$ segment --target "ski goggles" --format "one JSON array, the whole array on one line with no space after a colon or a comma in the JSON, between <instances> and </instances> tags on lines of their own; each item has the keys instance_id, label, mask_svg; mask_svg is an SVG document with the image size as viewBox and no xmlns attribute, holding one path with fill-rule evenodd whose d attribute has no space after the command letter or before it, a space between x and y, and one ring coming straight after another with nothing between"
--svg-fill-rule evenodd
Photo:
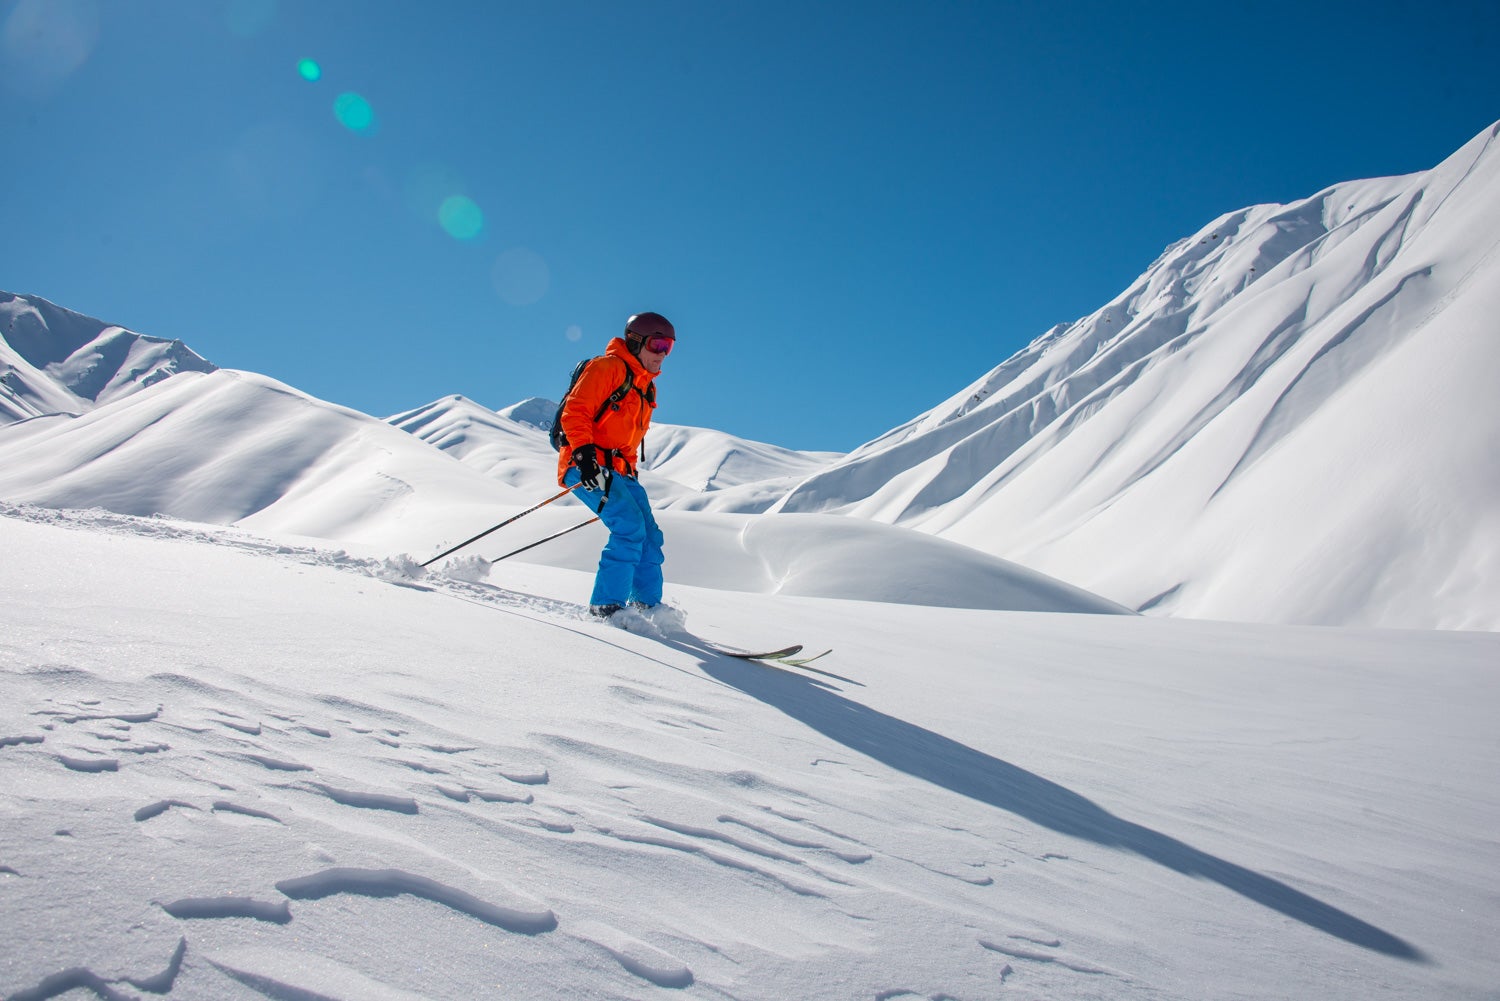
<instances>
[{"instance_id":1,"label":"ski goggles","mask_svg":"<svg viewBox=\"0 0 1500 1001\"><path fill-rule=\"evenodd\" d=\"M672 349L675 343L675 339L662 336L650 336L644 340L643 345L645 349L657 354L668 355Z\"/></svg>"}]
</instances>

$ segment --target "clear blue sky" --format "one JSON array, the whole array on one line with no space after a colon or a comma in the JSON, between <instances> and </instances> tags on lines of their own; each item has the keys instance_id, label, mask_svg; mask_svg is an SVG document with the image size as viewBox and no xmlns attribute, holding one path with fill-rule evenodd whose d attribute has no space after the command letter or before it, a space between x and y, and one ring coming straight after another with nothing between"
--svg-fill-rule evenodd
<instances>
[{"instance_id":1,"label":"clear blue sky","mask_svg":"<svg viewBox=\"0 0 1500 1001\"><path fill-rule=\"evenodd\" d=\"M496 409L532 395L557 397L575 360L602 349L630 312L654 308L676 321L681 341L663 373L659 418L806 449L851 449L939 402L1051 327L1101 307L1172 243L1230 209L1304 197L1336 182L1427 169L1500 117L1500 5L1491 0L1335 3L810 2L395 2L364 0L6 0L0 3L0 117L7 141L0 170L0 286L188 345L219 365L260 371L317 396L382 417L458 392Z\"/></svg>"}]
</instances>

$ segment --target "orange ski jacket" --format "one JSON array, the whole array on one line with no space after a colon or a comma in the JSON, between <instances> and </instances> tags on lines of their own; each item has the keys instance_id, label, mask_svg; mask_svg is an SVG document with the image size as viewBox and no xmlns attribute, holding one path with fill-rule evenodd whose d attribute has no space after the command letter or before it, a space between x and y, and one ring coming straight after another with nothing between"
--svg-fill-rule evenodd
<instances>
[{"instance_id":1,"label":"orange ski jacket","mask_svg":"<svg viewBox=\"0 0 1500 1001\"><path fill-rule=\"evenodd\" d=\"M639 448L648 429L655 406L654 378L630 352L623 338L616 337L609 343L605 355L594 358L588 363L564 401L560 423L568 444L560 451L558 471L559 486L572 465L572 452L583 445L593 444L603 453L609 453L609 464L615 471L635 476ZM606 410L596 423L595 416L608 399L624 382L627 370L632 380L632 389L614 406ZM600 455L600 463L604 466L605 456Z\"/></svg>"}]
</instances>

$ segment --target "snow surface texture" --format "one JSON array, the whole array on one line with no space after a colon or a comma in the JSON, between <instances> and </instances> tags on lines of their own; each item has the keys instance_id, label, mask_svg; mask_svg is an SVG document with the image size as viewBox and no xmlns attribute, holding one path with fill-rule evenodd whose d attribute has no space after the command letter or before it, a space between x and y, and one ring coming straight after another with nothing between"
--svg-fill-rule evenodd
<instances>
[{"instance_id":1,"label":"snow surface texture","mask_svg":"<svg viewBox=\"0 0 1500 1001\"><path fill-rule=\"evenodd\" d=\"M676 588L676 612L635 635L592 621L577 603L586 574L509 564L502 583L471 558L424 575L409 556L378 560L185 522L0 504L0 914L0 995L11 1001L65 998L476 999L498 997L1314 999L1492 999L1500 968L1492 942L1500 919L1500 812L1493 775L1500 635L1241 625L1119 616L1029 614ZM827 674L757 665L713 655L698 637L725 645L805 642Z\"/></svg>"}]
</instances>

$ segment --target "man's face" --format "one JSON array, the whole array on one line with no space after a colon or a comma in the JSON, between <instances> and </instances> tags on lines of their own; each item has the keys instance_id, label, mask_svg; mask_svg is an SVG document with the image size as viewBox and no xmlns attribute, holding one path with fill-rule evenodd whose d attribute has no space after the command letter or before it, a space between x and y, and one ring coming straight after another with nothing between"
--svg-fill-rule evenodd
<instances>
[{"instance_id":1,"label":"man's face","mask_svg":"<svg viewBox=\"0 0 1500 1001\"><path fill-rule=\"evenodd\" d=\"M663 361L672 348L675 342L671 339L657 336L650 336L643 341L639 356L643 366L649 373L656 374L660 372Z\"/></svg>"}]
</instances>

